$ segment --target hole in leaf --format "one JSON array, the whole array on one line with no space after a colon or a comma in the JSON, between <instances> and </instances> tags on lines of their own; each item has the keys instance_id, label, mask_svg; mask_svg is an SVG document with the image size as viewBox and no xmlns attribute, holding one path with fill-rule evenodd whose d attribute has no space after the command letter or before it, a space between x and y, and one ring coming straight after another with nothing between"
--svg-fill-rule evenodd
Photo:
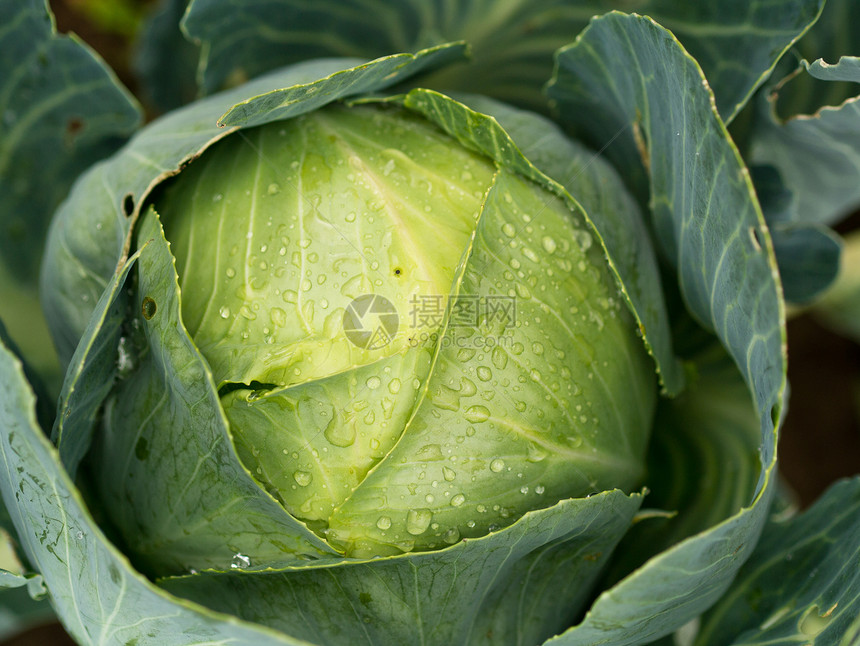
<instances>
[{"instance_id":1,"label":"hole in leaf","mask_svg":"<svg viewBox=\"0 0 860 646\"><path fill-rule=\"evenodd\" d=\"M762 245L760 236L760 232L754 227L749 227L749 234L751 242L756 252L760 252L762 249Z\"/></svg>"},{"instance_id":2,"label":"hole in leaf","mask_svg":"<svg viewBox=\"0 0 860 646\"><path fill-rule=\"evenodd\" d=\"M127 217L132 215L135 206L134 201L134 196L130 193L125 195L122 205L124 213Z\"/></svg>"},{"instance_id":3,"label":"hole in leaf","mask_svg":"<svg viewBox=\"0 0 860 646\"><path fill-rule=\"evenodd\" d=\"M157 309L157 304L153 299L149 297L145 297L143 300L141 310L142 308L142 316L147 320L151 320L156 313Z\"/></svg>"}]
</instances>

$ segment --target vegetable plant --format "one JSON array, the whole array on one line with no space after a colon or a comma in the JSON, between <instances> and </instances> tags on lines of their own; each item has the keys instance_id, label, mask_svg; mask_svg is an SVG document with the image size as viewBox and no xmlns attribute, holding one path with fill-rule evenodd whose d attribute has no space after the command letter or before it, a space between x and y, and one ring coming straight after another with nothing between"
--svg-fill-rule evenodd
<instances>
[{"instance_id":1,"label":"vegetable plant","mask_svg":"<svg viewBox=\"0 0 860 646\"><path fill-rule=\"evenodd\" d=\"M857 337L857 241L830 228L859 205L858 9L846 0L790 0L774 3L454 2L163 1L138 35L139 94L152 118L92 50L74 36L55 34L50 9L42 2L0 0L0 158L4 316L0 486L12 563L3 573L3 600L23 621L52 611L78 643L401 644L856 644L860 638L860 480L838 482L810 509L798 514L777 474L777 441L788 398L785 311L811 307L846 335Z\"/></svg>"}]
</instances>

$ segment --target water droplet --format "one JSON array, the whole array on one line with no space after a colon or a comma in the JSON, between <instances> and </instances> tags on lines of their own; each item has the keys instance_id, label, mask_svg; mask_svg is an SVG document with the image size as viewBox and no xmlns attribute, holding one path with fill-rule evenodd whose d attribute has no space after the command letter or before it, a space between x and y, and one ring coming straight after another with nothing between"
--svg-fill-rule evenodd
<instances>
[{"instance_id":1,"label":"water droplet","mask_svg":"<svg viewBox=\"0 0 860 646\"><path fill-rule=\"evenodd\" d=\"M573 448L579 448L583 443L582 437L578 435L570 436L565 438L567 443Z\"/></svg>"},{"instance_id":2,"label":"water droplet","mask_svg":"<svg viewBox=\"0 0 860 646\"><path fill-rule=\"evenodd\" d=\"M410 510L407 514L406 525L406 529L409 534L416 535L422 534L429 526L433 516L432 512L428 509L423 508Z\"/></svg>"},{"instance_id":3,"label":"water droplet","mask_svg":"<svg viewBox=\"0 0 860 646\"><path fill-rule=\"evenodd\" d=\"M312 474L308 472L298 470L293 473L294 479L298 485L303 487L307 486L311 483L312 479Z\"/></svg>"},{"instance_id":4,"label":"water droplet","mask_svg":"<svg viewBox=\"0 0 860 646\"><path fill-rule=\"evenodd\" d=\"M543 494L545 491L545 487L542 485L537 485L535 488L535 493L539 495Z\"/></svg>"},{"instance_id":5,"label":"water droplet","mask_svg":"<svg viewBox=\"0 0 860 646\"><path fill-rule=\"evenodd\" d=\"M231 569L238 569L247 568L251 566L251 561L249 557L244 555L240 553L236 553L233 557L230 565Z\"/></svg>"},{"instance_id":6,"label":"water droplet","mask_svg":"<svg viewBox=\"0 0 860 646\"><path fill-rule=\"evenodd\" d=\"M578 230L574 232L574 236L580 248L583 252L587 251L592 245L593 241L592 237L587 231Z\"/></svg>"},{"instance_id":7,"label":"water droplet","mask_svg":"<svg viewBox=\"0 0 860 646\"><path fill-rule=\"evenodd\" d=\"M553 238L548 236L542 237L542 245L545 251L551 254L555 252L557 248L557 244Z\"/></svg>"},{"instance_id":8,"label":"water droplet","mask_svg":"<svg viewBox=\"0 0 860 646\"><path fill-rule=\"evenodd\" d=\"M490 411L485 406L479 405L472 405L465 412L465 417L469 422L478 423L486 421L490 415Z\"/></svg>"},{"instance_id":9,"label":"water droplet","mask_svg":"<svg viewBox=\"0 0 860 646\"><path fill-rule=\"evenodd\" d=\"M351 446L355 441L355 427L349 424L342 424L341 419L339 415L333 414L332 419L330 420L323 433L328 442L335 446L343 448Z\"/></svg>"},{"instance_id":10,"label":"water droplet","mask_svg":"<svg viewBox=\"0 0 860 646\"><path fill-rule=\"evenodd\" d=\"M515 227L509 223L504 223L501 228L502 232L509 237L515 237L516 233Z\"/></svg>"},{"instance_id":11,"label":"water droplet","mask_svg":"<svg viewBox=\"0 0 860 646\"><path fill-rule=\"evenodd\" d=\"M219 314L222 319L226 319L230 317L231 313L229 307L225 306L221 306L219 310Z\"/></svg>"},{"instance_id":12,"label":"water droplet","mask_svg":"<svg viewBox=\"0 0 860 646\"><path fill-rule=\"evenodd\" d=\"M458 351L457 356L457 360L464 362L468 361L474 357L476 353L476 350L469 348L463 348Z\"/></svg>"},{"instance_id":13,"label":"water droplet","mask_svg":"<svg viewBox=\"0 0 860 646\"><path fill-rule=\"evenodd\" d=\"M272 183L268 185L267 192L270 195L275 195L279 193L280 191L280 186L276 183Z\"/></svg>"},{"instance_id":14,"label":"water droplet","mask_svg":"<svg viewBox=\"0 0 860 646\"><path fill-rule=\"evenodd\" d=\"M459 531L456 527L452 527L444 533L443 539L446 543L450 544L454 544L459 541L460 537Z\"/></svg>"},{"instance_id":15,"label":"water droplet","mask_svg":"<svg viewBox=\"0 0 860 646\"><path fill-rule=\"evenodd\" d=\"M490 368L486 366L479 366L476 370L476 372L478 379L484 382L489 381L492 377L492 372Z\"/></svg>"},{"instance_id":16,"label":"water droplet","mask_svg":"<svg viewBox=\"0 0 860 646\"><path fill-rule=\"evenodd\" d=\"M270 311L270 318L273 325L280 327L284 327L286 324L286 314L284 310L278 307L273 307Z\"/></svg>"},{"instance_id":17,"label":"water droplet","mask_svg":"<svg viewBox=\"0 0 860 646\"><path fill-rule=\"evenodd\" d=\"M490 470L496 473L501 472L505 467L505 461L499 458L495 458L497 459L492 460L490 464Z\"/></svg>"},{"instance_id":18,"label":"water droplet","mask_svg":"<svg viewBox=\"0 0 860 646\"><path fill-rule=\"evenodd\" d=\"M225 273L228 278L232 278L235 277L236 273L235 269L231 267L228 267L225 271Z\"/></svg>"},{"instance_id":19,"label":"water droplet","mask_svg":"<svg viewBox=\"0 0 860 646\"><path fill-rule=\"evenodd\" d=\"M441 447L439 444L427 444L420 448L415 455L415 459L422 462L443 460L443 457Z\"/></svg>"},{"instance_id":20,"label":"water droplet","mask_svg":"<svg viewBox=\"0 0 860 646\"><path fill-rule=\"evenodd\" d=\"M473 381L466 377L461 377L460 389L459 391L461 396L466 397L470 397L474 396L477 392L477 388Z\"/></svg>"},{"instance_id":21,"label":"water droplet","mask_svg":"<svg viewBox=\"0 0 860 646\"><path fill-rule=\"evenodd\" d=\"M507 353L503 350L501 346L497 346L493 349L491 358L494 366L498 369L502 370L506 367L508 359Z\"/></svg>"},{"instance_id":22,"label":"water droplet","mask_svg":"<svg viewBox=\"0 0 860 646\"><path fill-rule=\"evenodd\" d=\"M528 486L522 486L520 489L520 493L525 495L526 494L527 494L529 490Z\"/></svg>"},{"instance_id":23,"label":"water droplet","mask_svg":"<svg viewBox=\"0 0 860 646\"><path fill-rule=\"evenodd\" d=\"M466 498L464 494L460 493L453 496L450 502L451 506L458 507L462 505L465 502Z\"/></svg>"},{"instance_id":24,"label":"water droplet","mask_svg":"<svg viewBox=\"0 0 860 646\"><path fill-rule=\"evenodd\" d=\"M376 524L377 528L384 531L389 529L392 524L391 518L387 516L382 516L378 518Z\"/></svg>"},{"instance_id":25,"label":"water droplet","mask_svg":"<svg viewBox=\"0 0 860 646\"><path fill-rule=\"evenodd\" d=\"M381 384L381 379L376 376L370 376L365 382L366 387L372 390L377 389ZM363 405L366 406L366 403Z\"/></svg>"},{"instance_id":26,"label":"water droplet","mask_svg":"<svg viewBox=\"0 0 860 646\"><path fill-rule=\"evenodd\" d=\"M528 299L532 296L530 291L526 285L521 283L515 283L515 294L523 299ZM509 295L513 296L513 292Z\"/></svg>"},{"instance_id":27,"label":"water droplet","mask_svg":"<svg viewBox=\"0 0 860 646\"><path fill-rule=\"evenodd\" d=\"M456 476L456 472L452 469L448 467L443 467L442 471L444 479L449 482L455 480Z\"/></svg>"},{"instance_id":28,"label":"water droplet","mask_svg":"<svg viewBox=\"0 0 860 646\"><path fill-rule=\"evenodd\" d=\"M528 446L527 460L530 462L539 462L545 459L548 455L548 451L539 445L532 443L531 442Z\"/></svg>"},{"instance_id":29,"label":"water droplet","mask_svg":"<svg viewBox=\"0 0 860 646\"><path fill-rule=\"evenodd\" d=\"M393 378L388 385L388 389L391 394L395 394L399 393L401 386L401 382L398 378Z\"/></svg>"}]
</instances>

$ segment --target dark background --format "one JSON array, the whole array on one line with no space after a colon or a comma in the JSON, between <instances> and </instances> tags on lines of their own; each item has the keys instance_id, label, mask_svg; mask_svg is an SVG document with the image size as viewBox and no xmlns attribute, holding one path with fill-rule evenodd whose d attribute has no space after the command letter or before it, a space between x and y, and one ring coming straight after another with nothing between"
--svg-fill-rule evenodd
<instances>
[{"instance_id":1,"label":"dark background","mask_svg":"<svg viewBox=\"0 0 860 646\"><path fill-rule=\"evenodd\" d=\"M808 313L793 318L788 324L790 403L779 446L781 474L802 507L808 506L835 480L860 473L860 346L831 332L822 326ZM136 83L131 68L133 45L131 35L144 12L154 4L151 0L50 0L59 32L73 31L101 55L130 90L136 94ZM36 628L4 642L1 646L65 646L74 644L57 623ZM836 227L842 233L860 228L860 212Z\"/></svg>"}]
</instances>

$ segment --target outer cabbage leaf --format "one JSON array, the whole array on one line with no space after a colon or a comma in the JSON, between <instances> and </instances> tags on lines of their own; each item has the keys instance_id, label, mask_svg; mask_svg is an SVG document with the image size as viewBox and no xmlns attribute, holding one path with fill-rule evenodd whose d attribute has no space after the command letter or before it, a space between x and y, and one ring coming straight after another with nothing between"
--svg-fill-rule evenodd
<instances>
[{"instance_id":1,"label":"outer cabbage leaf","mask_svg":"<svg viewBox=\"0 0 860 646\"><path fill-rule=\"evenodd\" d=\"M681 365L673 354L668 313L658 271L656 255L639 208L613 167L599 155L570 139L551 121L533 113L516 109L485 97L464 94L462 101L473 109L493 116L526 158L545 174L563 187L581 207L597 231L606 249L609 260L619 277L619 287L629 300L647 347L654 356L665 391L673 396L682 390L684 382Z\"/></svg>"},{"instance_id":2,"label":"outer cabbage leaf","mask_svg":"<svg viewBox=\"0 0 860 646\"><path fill-rule=\"evenodd\" d=\"M725 590L752 548L764 523L773 485L774 448L785 388L784 309L770 240L746 170L714 107L713 99L701 70L671 34L647 18L613 14L594 20L573 45L558 52L557 72L548 90L563 122L586 134L597 147L616 140L606 151L626 177L642 162L650 188L653 225L660 244L677 268L681 291L691 313L716 333L736 363L753 397L754 407L759 418L761 474L751 504L722 523L663 552L599 597L581 623L550 644L638 643L670 633L713 603Z\"/></svg>"},{"instance_id":3,"label":"outer cabbage leaf","mask_svg":"<svg viewBox=\"0 0 860 646\"><path fill-rule=\"evenodd\" d=\"M219 125L251 127L276 120L282 120L317 109L339 98L358 95L385 88L410 75L451 62L461 57L465 51L463 44L452 45L424 50L416 56L401 54L379 59L370 64L339 72L335 76L337 83L332 83L330 79L322 79L306 84L298 84L291 87L262 94L232 106L219 120Z\"/></svg>"},{"instance_id":4,"label":"outer cabbage leaf","mask_svg":"<svg viewBox=\"0 0 860 646\"><path fill-rule=\"evenodd\" d=\"M796 303L808 303L817 297L833 283L839 270L841 250L841 240L838 234L824 225L794 220L795 194L785 185L777 168L767 165L750 167L751 175L765 219L770 229L786 300Z\"/></svg>"},{"instance_id":5,"label":"outer cabbage leaf","mask_svg":"<svg viewBox=\"0 0 860 646\"><path fill-rule=\"evenodd\" d=\"M235 5L217 0L193 0L183 25L189 35L203 44L201 66L203 91L208 93L258 75L279 66L323 56L377 57L391 51L413 51L441 42L464 39L473 46L474 58L470 65L444 69L422 78L424 87L473 92L535 110L544 111L546 105L539 88L551 73L553 51L571 42L593 16L612 8L629 9L631 2L615 1L518 0L504 3L493 0L473 0L457 2L410 0L350 0L346 2L308 2L304 0L253 1ZM778 3L738 0L716 4L675 0L641 0L634 3L637 11L651 15L672 30L699 60L715 91L721 114L729 121L771 70L778 59L818 16L823 0L796 0Z\"/></svg>"},{"instance_id":6,"label":"outer cabbage leaf","mask_svg":"<svg viewBox=\"0 0 860 646\"><path fill-rule=\"evenodd\" d=\"M58 36L45 0L1 0L0 7L3 23L0 33L0 174L4 187L0 195L0 218L3 224L0 239L0 258L18 281L34 285L50 216L66 194L81 169L113 152L140 122L138 105L99 57L75 36Z\"/></svg>"},{"instance_id":7,"label":"outer cabbage leaf","mask_svg":"<svg viewBox=\"0 0 860 646\"><path fill-rule=\"evenodd\" d=\"M27 557L44 578L53 607L74 639L81 644L111 643L132 643L142 638L164 644L210 644L215 643L299 645L303 642L175 598L154 586L134 570L123 555L109 542L88 512L82 499L60 464L59 456L35 422L34 397L24 377L20 364L5 347L0 346L0 376L5 387L0 394L0 488Z\"/></svg>"},{"instance_id":8,"label":"outer cabbage leaf","mask_svg":"<svg viewBox=\"0 0 860 646\"><path fill-rule=\"evenodd\" d=\"M820 646L856 644L860 638L860 526L860 479L856 478L834 484L810 509L791 519L771 518L755 550L726 595L704 616L695 642L697 646L814 644Z\"/></svg>"},{"instance_id":9,"label":"outer cabbage leaf","mask_svg":"<svg viewBox=\"0 0 860 646\"><path fill-rule=\"evenodd\" d=\"M807 303L812 301L826 290L836 278L839 270L842 244L838 235L826 226L813 223L790 223L778 222L771 225L770 229L777 261L786 299L794 303Z\"/></svg>"},{"instance_id":10,"label":"outer cabbage leaf","mask_svg":"<svg viewBox=\"0 0 860 646\"><path fill-rule=\"evenodd\" d=\"M49 390L58 389L59 368L35 290L40 259L50 216L69 189L80 169L113 152L138 124L140 117L136 103L98 56L73 36L58 36L45 0L3 0L0 4L0 132L0 304L0 313L9 331Z\"/></svg>"},{"instance_id":11,"label":"outer cabbage leaf","mask_svg":"<svg viewBox=\"0 0 860 646\"><path fill-rule=\"evenodd\" d=\"M462 46L453 45L413 55L406 54L391 56L368 63L343 59L310 62L273 73L239 88L213 96L159 119L135 137L113 157L98 164L81 177L55 217L49 235L46 257L41 276L41 287L43 307L63 365L68 363L89 322L94 307L120 261L129 251L129 232L145 198L160 182L173 175L217 140L237 129L218 127L218 120L227 108L248 97L283 88L320 81L306 88L306 93L317 92L332 101L349 94L364 75L377 78L375 69L380 64L390 72L375 85L361 84L361 92L379 89L406 77L427 58L441 56L440 51L448 51L453 58L462 55ZM313 107L298 100L282 116L296 115Z\"/></svg>"},{"instance_id":12,"label":"outer cabbage leaf","mask_svg":"<svg viewBox=\"0 0 860 646\"><path fill-rule=\"evenodd\" d=\"M189 0L162 0L143 25L138 40L134 63L144 99L160 112L173 110L197 98L196 69L200 53L199 48L185 38L178 26Z\"/></svg>"},{"instance_id":13,"label":"outer cabbage leaf","mask_svg":"<svg viewBox=\"0 0 860 646\"><path fill-rule=\"evenodd\" d=\"M26 587L31 597L43 596L45 592L43 581L41 575L37 574L20 574L0 568L0 588L5 589L12 589Z\"/></svg>"},{"instance_id":14,"label":"outer cabbage leaf","mask_svg":"<svg viewBox=\"0 0 860 646\"><path fill-rule=\"evenodd\" d=\"M140 564L159 574L211 567L229 567L234 558L256 562L290 562L299 555L307 559L336 553L295 518L255 482L237 457L209 367L185 331L180 315L180 295L173 261L155 212L150 208L141 222L138 238L143 245L138 262L136 295L131 305L132 342L136 363L115 389L104 412L106 420L93 449L97 495L100 501Z\"/></svg>"},{"instance_id":15,"label":"outer cabbage leaf","mask_svg":"<svg viewBox=\"0 0 860 646\"><path fill-rule=\"evenodd\" d=\"M126 277L137 257L133 255L112 278L96 307L93 317L74 355L66 373L51 436L52 441L57 445L64 466L71 478L75 479L80 462L89 450L94 429L100 414L103 402L112 388L122 361L127 361L127 357L120 358L121 326L125 318L127 307L127 294L123 291Z\"/></svg>"},{"instance_id":16,"label":"outer cabbage leaf","mask_svg":"<svg viewBox=\"0 0 860 646\"><path fill-rule=\"evenodd\" d=\"M172 592L253 621L272 626L318 644L490 644L537 644L569 624L589 594L592 584L641 503L640 495L627 496L616 490L585 498L562 501L553 507L529 513L509 527L481 538L468 540L441 551L418 553L370 561L350 561L255 572L212 572L161 581L162 585Z\"/></svg>"},{"instance_id":17,"label":"outer cabbage leaf","mask_svg":"<svg viewBox=\"0 0 860 646\"><path fill-rule=\"evenodd\" d=\"M827 0L818 19L777 66L767 85L778 84L780 92L778 103L778 113L784 117L802 114L811 114L825 106L836 106L858 94L857 83L833 67L841 58L860 55L860 39L855 28L860 15L857 5L850 0ZM798 68L803 68L805 73L797 74Z\"/></svg>"},{"instance_id":18,"label":"outer cabbage leaf","mask_svg":"<svg viewBox=\"0 0 860 646\"><path fill-rule=\"evenodd\" d=\"M789 60L774 73L777 82L770 84L769 92L762 92L758 102L758 124L753 134L751 157L756 163L768 163L778 168L786 184L796 195L791 219L831 225L860 205L860 68L860 38L856 29L860 16L860 5L850 0L829 0L819 22L800 42L798 55L803 57L793 67Z\"/></svg>"},{"instance_id":19,"label":"outer cabbage leaf","mask_svg":"<svg viewBox=\"0 0 860 646\"><path fill-rule=\"evenodd\" d=\"M647 507L621 543L609 573L610 580L616 580L632 571L651 557L681 541L718 524L740 511L748 502L758 480L761 468L759 455L760 425L743 380L735 365L713 337L709 337L704 346L687 359L691 375L687 389L677 397L659 401L647 462Z\"/></svg>"}]
</instances>

